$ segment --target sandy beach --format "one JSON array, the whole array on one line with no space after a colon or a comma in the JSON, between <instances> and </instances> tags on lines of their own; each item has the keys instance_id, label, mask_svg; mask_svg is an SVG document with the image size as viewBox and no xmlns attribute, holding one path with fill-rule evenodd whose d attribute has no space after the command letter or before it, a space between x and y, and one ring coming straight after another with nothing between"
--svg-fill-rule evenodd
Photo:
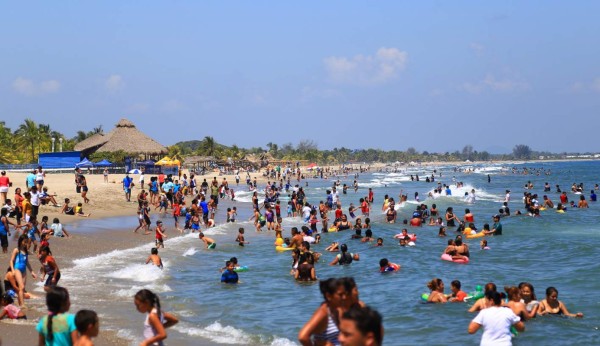
<instances>
[{"instance_id":1,"label":"sandy beach","mask_svg":"<svg viewBox=\"0 0 600 346\"><path fill-rule=\"evenodd\" d=\"M58 218L72 236L68 238L52 238L50 242L53 253L61 269L71 268L75 259L91 256L115 250L131 248L153 240L150 236L108 229L101 232L83 233L70 225L75 222L85 224L85 218L60 213L61 208L42 204L39 211L39 217L48 216L51 223L54 217ZM135 217L137 208L136 196L141 190L138 183L139 175L132 175L136 184L132 192L132 202L126 201L121 182L126 174L110 174L106 184L102 174L84 174L89 188L88 197L91 201L84 208L85 213L91 213L90 219L96 219L123 216ZM32 278L28 273L27 289L40 297L26 302L28 320L24 323L4 319L0 323L0 337L3 345L36 345L38 336L35 327L39 318L45 314L45 304L43 292L35 292ZM62 206L65 198L69 198L72 206L83 200L75 190L74 177L73 173L48 173L44 182L50 194L56 194L56 201ZM119 338L114 332L105 330L101 328L100 334L97 340L97 345L129 345L128 340ZM14 200L14 188L19 187L24 188L27 173L17 172L6 172L13 185L7 197ZM206 178L209 182L215 175L220 182L224 178L235 185L235 175L220 175L216 173L196 177L199 184ZM0 254L0 263L8 265L10 254L17 241L9 239L9 254ZM72 301L70 313L86 308L85 302ZM37 271L41 264L31 257L32 268ZM261 182L266 181L262 174L251 174ZM144 177L149 181L150 176Z\"/></svg>"},{"instance_id":2,"label":"sandy beach","mask_svg":"<svg viewBox=\"0 0 600 346\"><path fill-rule=\"evenodd\" d=\"M54 218L58 218L72 236L68 238L51 238L51 248L59 266L63 270L73 266L74 260L116 250L127 249L147 243L152 240L151 236L145 236L128 231L107 229L96 233L83 232L70 224L85 224L85 218L60 213L61 208L43 204L39 210L39 220L43 216L48 216L51 223ZM110 174L105 184L103 174L88 174L84 173L89 189L87 196L91 201L83 206L84 213L91 213L90 219L97 219L124 216L135 217L137 208L136 196L141 190L139 183L139 175L131 175L136 185L132 192L131 202L126 201L122 186L122 180L126 174ZM27 289L40 297L26 301L28 320L24 323L5 319L0 322L0 341L5 345L29 345L37 343L38 336L35 327L39 318L45 314L44 293L35 290L34 282L28 272ZM80 195L75 192L74 173L54 173L48 172L44 183L50 194L54 194L59 205L64 204L64 199L69 197L72 207L83 201ZM97 345L128 345L129 341L118 337L115 332L105 330L101 327ZM27 173L19 172L6 172L13 185L8 194L8 198L14 200L14 191L17 186L24 190ZM209 183L215 176L220 183L225 178L231 186L235 186L235 175L213 172L195 177L199 185L205 178ZM0 254L0 263L7 265L12 251L16 244L16 240L9 239L9 254ZM78 310L86 308L85 302L71 300L70 312L75 314ZM259 184L267 182L267 178L260 172L250 174L252 179L256 178ZM30 256L30 262L36 272L40 267L39 262ZM245 189L245 173L241 173L240 190ZM145 175L146 184L151 176ZM330 167L335 170L339 167ZM69 288L65 281L65 287Z\"/></svg>"}]
</instances>

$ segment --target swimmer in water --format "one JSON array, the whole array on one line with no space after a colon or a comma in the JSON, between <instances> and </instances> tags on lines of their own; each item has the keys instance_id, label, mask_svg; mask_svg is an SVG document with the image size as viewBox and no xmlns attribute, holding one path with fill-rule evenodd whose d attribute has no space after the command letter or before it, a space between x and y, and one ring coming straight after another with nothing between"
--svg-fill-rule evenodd
<instances>
[{"instance_id":1,"label":"swimmer in water","mask_svg":"<svg viewBox=\"0 0 600 346\"><path fill-rule=\"evenodd\" d=\"M438 278L434 278L434 279L430 281L427 285L427 286L431 291L427 300L428 302L435 303L445 303L447 302L447 298L445 294L444 293L444 284L442 280Z\"/></svg>"},{"instance_id":2,"label":"swimmer in water","mask_svg":"<svg viewBox=\"0 0 600 346\"><path fill-rule=\"evenodd\" d=\"M204 232L199 232L199 239L203 241L204 242L207 249L213 249L216 247L216 243L215 242L212 238L207 237L202 233Z\"/></svg>"},{"instance_id":3,"label":"swimmer in water","mask_svg":"<svg viewBox=\"0 0 600 346\"><path fill-rule=\"evenodd\" d=\"M556 288L552 287L548 287L546 290L546 298L540 302L538 313L540 316L549 314L558 315L564 315L570 317L575 317L582 318L584 315L580 312L574 314L569 312L566 307L562 302L558 300L558 292Z\"/></svg>"},{"instance_id":4,"label":"swimmer in water","mask_svg":"<svg viewBox=\"0 0 600 346\"><path fill-rule=\"evenodd\" d=\"M491 248L489 247L488 246L487 240L483 239L484 240L481 240L480 244L481 250L488 250Z\"/></svg>"},{"instance_id":5,"label":"swimmer in water","mask_svg":"<svg viewBox=\"0 0 600 346\"><path fill-rule=\"evenodd\" d=\"M391 262L386 258L382 258L379 263L380 265L380 271L381 273L388 272L394 272L400 270L401 266L397 264Z\"/></svg>"},{"instance_id":6,"label":"swimmer in water","mask_svg":"<svg viewBox=\"0 0 600 346\"><path fill-rule=\"evenodd\" d=\"M245 232L243 227L240 227L238 233L236 240L237 243L238 241L239 246L244 246L245 244L249 244L249 242L245 241L244 235L244 231Z\"/></svg>"},{"instance_id":7,"label":"swimmer in water","mask_svg":"<svg viewBox=\"0 0 600 346\"><path fill-rule=\"evenodd\" d=\"M150 263L151 262L155 265L161 269L163 269L163 265L161 257L158 254L158 249L155 247L151 249L151 253L149 257L147 259L145 263L146 264Z\"/></svg>"}]
</instances>

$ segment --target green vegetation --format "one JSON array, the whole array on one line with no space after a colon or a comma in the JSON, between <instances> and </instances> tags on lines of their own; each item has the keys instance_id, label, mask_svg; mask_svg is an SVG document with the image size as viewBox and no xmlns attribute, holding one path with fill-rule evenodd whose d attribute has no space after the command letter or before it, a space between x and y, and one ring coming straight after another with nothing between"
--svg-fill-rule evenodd
<instances>
[{"instance_id":1,"label":"green vegetation","mask_svg":"<svg viewBox=\"0 0 600 346\"><path fill-rule=\"evenodd\" d=\"M207 136L200 140L179 142L169 147L168 156L183 162L186 155L211 156L220 162L228 159L239 160L249 155L262 156L268 160L287 161L291 162L302 160L324 164L339 164L353 162L417 162L440 161L444 162L457 161L521 160L540 159L563 159L569 157L585 155L592 157L592 153L560 153L538 152L523 144L516 145L510 154L491 154L485 151L476 151L472 145L467 145L460 151L439 153L426 151L420 152L413 147L402 150L360 149L338 148L319 150L317 143L312 140L302 140L295 146L291 143L277 144L269 141L264 147L241 148L236 145L227 146L216 142L213 137ZM23 123L13 131L7 127L5 122L0 121L0 163L8 163L12 164L37 162L38 153L51 151L53 137L55 140L55 151L59 151L59 138L63 139L62 145L63 151L72 151L75 144L97 133L104 133L101 125L89 132L79 131L73 138L66 138L62 133L52 130L49 124L36 124L32 119L25 119ZM112 162L121 162L129 155L125 152L115 152L113 153L95 153L88 158L93 161L107 159Z\"/></svg>"}]
</instances>

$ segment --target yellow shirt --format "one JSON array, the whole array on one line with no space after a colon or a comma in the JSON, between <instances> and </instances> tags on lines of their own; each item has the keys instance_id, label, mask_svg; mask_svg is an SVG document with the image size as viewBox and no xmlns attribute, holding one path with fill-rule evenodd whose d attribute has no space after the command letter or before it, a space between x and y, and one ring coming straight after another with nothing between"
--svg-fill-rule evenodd
<instances>
[{"instance_id":1,"label":"yellow shirt","mask_svg":"<svg viewBox=\"0 0 600 346\"><path fill-rule=\"evenodd\" d=\"M32 210L32 206L29 200L25 199L24 201L23 199L22 205L23 215L31 215Z\"/></svg>"}]
</instances>

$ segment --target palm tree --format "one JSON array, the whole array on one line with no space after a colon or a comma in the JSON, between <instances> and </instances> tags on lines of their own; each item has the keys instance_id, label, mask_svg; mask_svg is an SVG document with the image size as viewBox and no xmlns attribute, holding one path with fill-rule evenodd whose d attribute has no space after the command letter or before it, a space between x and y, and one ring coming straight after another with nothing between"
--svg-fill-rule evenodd
<instances>
[{"instance_id":1,"label":"palm tree","mask_svg":"<svg viewBox=\"0 0 600 346\"><path fill-rule=\"evenodd\" d=\"M14 151L12 147L13 141L13 136L9 128L6 127L4 121L0 121L0 163L7 163L11 161L12 154Z\"/></svg>"},{"instance_id":2,"label":"palm tree","mask_svg":"<svg viewBox=\"0 0 600 346\"><path fill-rule=\"evenodd\" d=\"M167 155L173 160L177 159L178 160L182 163L183 163L183 158L182 154L181 149L179 146L175 145L168 147L168 153Z\"/></svg>"},{"instance_id":3,"label":"palm tree","mask_svg":"<svg viewBox=\"0 0 600 346\"><path fill-rule=\"evenodd\" d=\"M102 125L98 125L100 126L93 128L94 129L90 132L93 134L103 134L103 129Z\"/></svg>"},{"instance_id":4,"label":"palm tree","mask_svg":"<svg viewBox=\"0 0 600 346\"><path fill-rule=\"evenodd\" d=\"M52 131L49 124L39 124L38 127L38 152L42 152L43 150L41 149L47 150L52 137L52 133L55 131Z\"/></svg>"},{"instance_id":5,"label":"palm tree","mask_svg":"<svg viewBox=\"0 0 600 346\"><path fill-rule=\"evenodd\" d=\"M31 119L27 118L19 127L15 132L16 137L18 143L24 146L30 146L31 150L31 158L32 162L35 162L35 146L36 142L39 138L38 127L36 123Z\"/></svg>"},{"instance_id":6,"label":"palm tree","mask_svg":"<svg viewBox=\"0 0 600 346\"><path fill-rule=\"evenodd\" d=\"M213 156L215 152L216 147L216 143L213 137L209 136L206 136L203 140L201 145L200 148L203 152L204 151L207 156Z\"/></svg>"},{"instance_id":7,"label":"palm tree","mask_svg":"<svg viewBox=\"0 0 600 346\"><path fill-rule=\"evenodd\" d=\"M77 134L74 139L76 142L80 142L86 139L87 138L87 134L83 131L79 130L78 132L77 130Z\"/></svg>"}]
</instances>

